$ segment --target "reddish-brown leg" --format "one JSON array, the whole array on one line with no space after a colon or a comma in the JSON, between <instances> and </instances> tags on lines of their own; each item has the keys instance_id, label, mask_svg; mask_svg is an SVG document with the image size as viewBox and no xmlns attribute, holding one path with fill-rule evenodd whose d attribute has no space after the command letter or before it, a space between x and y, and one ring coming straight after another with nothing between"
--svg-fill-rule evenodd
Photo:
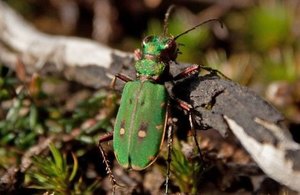
<instances>
[{"instance_id":1,"label":"reddish-brown leg","mask_svg":"<svg viewBox=\"0 0 300 195\"><path fill-rule=\"evenodd\" d=\"M104 165L105 163L107 174L109 175L113 188L112 190L114 195L115 192L115 187L118 186L122 186L118 184L114 176L110 166L109 163L109 161L105 152L101 144L101 143L111 141L113 138L113 132L109 132L109 133L103 136L99 139L98 147L102 156L103 160Z\"/></svg>"},{"instance_id":2,"label":"reddish-brown leg","mask_svg":"<svg viewBox=\"0 0 300 195\"><path fill-rule=\"evenodd\" d=\"M185 78L191 75L198 74L201 70L202 69L207 71L212 74L219 75L220 75L224 78L230 80L229 78L224 75L224 74L219 71L209 67L195 64L193 65L192 65L186 68L180 73L173 78L175 81L178 80Z\"/></svg>"},{"instance_id":3,"label":"reddish-brown leg","mask_svg":"<svg viewBox=\"0 0 300 195\"><path fill-rule=\"evenodd\" d=\"M203 160L201 151L200 146L197 139L197 133L194 127L193 116L192 110L193 106L188 103L184 101L177 98L174 98L174 99L182 109L188 112L189 117L189 121L191 129L192 134L194 139L195 145L196 145L199 156L199 158L200 158L202 162Z\"/></svg>"},{"instance_id":4,"label":"reddish-brown leg","mask_svg":"<svg viewBox=\"0 0 300 195\"><path fill-rule=\"evenodd\" d=\"M133 81L133 79L125 75L119 73L115 75L111 82L110 87L110 88L114 89L115 85L117 79L124 81L125 83L131 81Z\"/></svg>"},{"instance_id":5,"label":"reddish-brown leg","mask_svg":"<svg viewBox=\"0 0 300 195\"><path fill-rule=\"evenodd\" d=\"M200 66L198 65L192 65L186 68L180 73L173 78L174 81L182 79L194 74L199 74L200 70Z\"/></svg>"},{"instance_id":6,"label":"reddish-brown leg","mask_svg":"<svg viewBox=\"0 0 300 195\"><path fill-rule=\"evenodd\" d=\"M169 187L170 173L171 161L173 145L173 123L172 118L168 118L167 124L168 128L167 135L167 146L168 150L167 163L167 169L165 185L165 194L168 194ZM169 111L169 107L168 105L168 109Z\"/></svg>"}]
</instances>

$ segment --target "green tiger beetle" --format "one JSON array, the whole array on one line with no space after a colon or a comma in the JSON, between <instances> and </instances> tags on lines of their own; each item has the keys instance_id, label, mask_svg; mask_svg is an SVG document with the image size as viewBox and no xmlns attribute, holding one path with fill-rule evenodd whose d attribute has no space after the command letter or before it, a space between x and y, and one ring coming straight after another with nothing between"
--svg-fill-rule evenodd
<instances>
[{"instance_id":1,"label":"green tiger beetle","mask_svg":"<svg viewBox=\"0 0 300 195\"><path fill-rule=\"evenodd\" d=\"M215 72L216 70L198 65L194 65L190 66L173 78L169 72L170 63L175 62L179 51L176 40L183 35L195 29L201 25L208 22L215 21L221 22L217 19L210 19L195 26L174 37L167 34L167 23L170 12L173 7L170 7L165 15L163 34L158 36L148 36L143 39L142 46L142 50L137 49L134 53L136 58L135 67L137 79L133 80L127 76L118 73L113 80L112 86L118 78L126 83L123 90L121 101L113 131L99 139L99 148L112 183L114 192L116 186L118 186L108 162L107 157L100 143L113 140L113 147L115 156L119 164L124 168L139 171L145 169L154 163L161 149L167 129L167 141L168 149L167 170L165 186L165 194L168 194L168 183L169 183L173 128L169 110L170 100L174 100L184 110L188 112L190 125L199 154L201 156L199 145L196 138L196 132L193 125L192 108L190 104L168 94L167 90L164 85L165 82L179 80L194 74L199 74L200 70L204 69L211 72Z\"/></svg>"}]
</instances>

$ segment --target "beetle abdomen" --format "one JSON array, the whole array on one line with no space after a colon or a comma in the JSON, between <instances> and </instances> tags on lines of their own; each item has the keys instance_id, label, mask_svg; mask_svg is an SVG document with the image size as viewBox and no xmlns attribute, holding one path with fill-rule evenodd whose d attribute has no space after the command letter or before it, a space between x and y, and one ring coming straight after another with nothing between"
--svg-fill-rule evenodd
<instances>
[{"instance_id":1,"label":"beetle abdomen","mask_svg":"<svg viewBox=\"0 0 300 195\"><path fill-rule=\"evenodd\" d=\"M156 158L159 152L164 136L167 114L167 107L168 95L164 86L159 84L154 84L148 81L143 82L139 81L134 81L126 83L123 92L120 107L118 112L114 129L114 135L113 144L116 157L120 165L126 168L130 168L136 170L140 170L144 169L152 163Z\"/></svg>"}]
</instances>

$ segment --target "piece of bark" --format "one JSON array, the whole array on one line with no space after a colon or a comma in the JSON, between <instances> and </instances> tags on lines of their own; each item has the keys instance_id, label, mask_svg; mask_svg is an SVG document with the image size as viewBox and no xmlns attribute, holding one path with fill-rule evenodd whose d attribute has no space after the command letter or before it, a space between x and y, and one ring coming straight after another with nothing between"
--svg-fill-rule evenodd
<instances>
[{"instance_id":1,"label":"piece of bark","mask_svg":"<svg viewBox=\"0 0 300 195\"><path fill-rule=\"evenodd\" d=\"M192 104L194 108L194 115L199 126L205 129L209 128L213 128L219 131L222 135L226 135L227 131L231 130L255 161L266 174L278 182L287 186L294 190L300 192L300 145L293 141L291 136L287 128L283 122L284 118L276 109L250 90L231 81L222 79L215 75L207 75L200 77L193 77L180 82L177 82L173 89L174 95Z\"/></svg>"}]
</instances>

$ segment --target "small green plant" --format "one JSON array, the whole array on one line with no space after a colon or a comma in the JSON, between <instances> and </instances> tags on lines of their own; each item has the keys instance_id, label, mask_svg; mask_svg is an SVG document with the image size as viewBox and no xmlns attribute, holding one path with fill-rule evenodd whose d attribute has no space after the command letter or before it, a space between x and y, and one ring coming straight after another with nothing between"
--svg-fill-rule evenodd
<instances>
[{"instance_id":1,"label":"small green plant","mask_svg":"<svg viewBox=\"0 0 300 195\"><path fill-rule=\"evenodd\" d=\"M72 166L67 164L66 156L61 154L59 150L52 144L49 147L51 152L52 158L34 157L33 160L33 168L29 174L33 184L32 183L31 188L47 190L49 192L57 194L74 194L74 188L70 184L74 181L78 168L78 162L76 157L72 152L73 162Z\"/></svg>"},{"instance_id":2,"label":"small green plant","mask_svg":"<svg viewBox=\"0 0 300 195\"><path fill-rule=\"evenodd\" d=\"M201 177L202 171L202 164L198 157L195 155L198 155L196 151L191 147L193 155L188 159L185 154L180 148L179 144L176 144L172 152L171 171L171 178L176 185L180 188L180 191L189 194L197 194L197 187L199 183ZM187 143L186 145L189 147Z\"/></svg>"},{"instance_id":3,"label":"small green plant","mask_svg":"<svg viewBox=\"0 0 300 195\"><path fill-rule=\"evenodd\" d=\"M34 189L47 191L47 193L63 195L89 195L99 188L99 181L97 180L90 184L86 184L82 177L76 177L78 174L78 170L79 166L77 158L73 152L72 155L73 163L68 165L67 157L63 154L51 143L49 147L52 157L33 157L33 164L32 168L28 172L28 179L29 187Z\"/></svg>"}]
</instances>

